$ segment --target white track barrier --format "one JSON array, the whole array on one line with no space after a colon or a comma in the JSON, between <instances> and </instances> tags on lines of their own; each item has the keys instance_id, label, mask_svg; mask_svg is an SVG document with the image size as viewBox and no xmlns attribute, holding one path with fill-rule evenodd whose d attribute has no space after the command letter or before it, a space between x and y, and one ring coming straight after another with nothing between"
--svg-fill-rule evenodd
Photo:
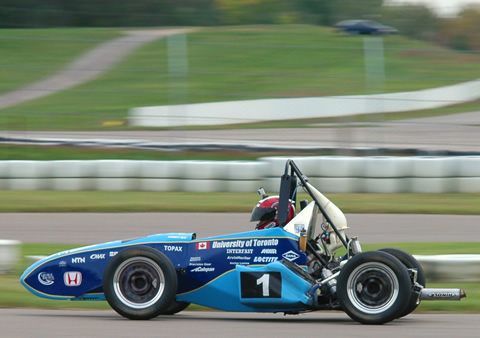
<instances>
[{"instance_id":1,"label":"white track barrier","mask_svg":"<svg viewBox=\"0 0 480 338\"><path fill-rule=\"evenodd\" d=\"M457 191L462 192L480 192L480 156L465 156L458 159L458 168L456 181Z\"/></svg>"},{"instance_id":2,"label":"white track barrier","mask_svg":"<svg viewBox=\"0 0 480 338\"><path fill-rule=\"evenodd\" d=\"M476 282L480 281L480 255L456 254L458 255L416 255L414 256L421 264L425 271L427 281L462 282Z\"/></svg>"},{"instance_id":3,"label":"white track barrier","mask_svg":"<svg viewBox=\"0 0 480 338\"><path fill-rule=\"evenodd\" d=\"M480 95L480 81L476 80L447 86L416 91L384 94L319 97L280 99L268 99L233 101L160 106L132 108L129 112L129 124L134 126L153 127L161 127L195 125L215 125L254 122L269 120L282 120L325 117L334 117L361 114L383 113L408 111L435 108L478 99Z\"/></svg>"},{"instance_id":4,"label":"white track barrier","mask_svg":"<svg viewBox=\"0 0 480 338\"><path fill-rule=\"evenodd\" d=\"M0 189L7 190L103 190L120 191L124 190L155 191L244 192L256 191L261 185L272 194L279 191L279 177L284 173L287 157L266 157L256 161L144 161L122 160L60 161L0 161ZM326 193L420 193L480 192L480 156L430 157L381 157L317 156L313 157L292 157L311 183Z\"/></svg>"},{"instance_id":5,"label":"white track barrier","mask_svg":"<svg viewBox=\"0 0 480 338\"><path fill-rule=\"evenodd\" d=\"M20 246L21 242L14 240L0 239L0 274L11 272L20 258Z\"/></svg>"}]
</instances>

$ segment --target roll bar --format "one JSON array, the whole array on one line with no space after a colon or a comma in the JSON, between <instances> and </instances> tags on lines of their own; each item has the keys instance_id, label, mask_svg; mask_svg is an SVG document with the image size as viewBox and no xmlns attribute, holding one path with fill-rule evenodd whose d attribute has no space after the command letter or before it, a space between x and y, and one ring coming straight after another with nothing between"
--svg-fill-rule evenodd
<instances>
[{"instance_id":1,"label":"roll bar","mask_svg":"<svg viewBox=\"0 0 480 338\"><path fill-rule=\"evenodd\" d=\"M307 192L315 202L322 214L339 238L346 249L348 249L348 244L349 240L346 234L344 239L331 219L323 207L307 185L308 177L303 174L293 160L288 159L286 163L284 173L281 177L279 200L279 206L277 219L281 227L285 226L288 216L288 208L289 200L296 203L296 198L297 178L300 182L300 184Z\"/></svg>"}]
</instances>

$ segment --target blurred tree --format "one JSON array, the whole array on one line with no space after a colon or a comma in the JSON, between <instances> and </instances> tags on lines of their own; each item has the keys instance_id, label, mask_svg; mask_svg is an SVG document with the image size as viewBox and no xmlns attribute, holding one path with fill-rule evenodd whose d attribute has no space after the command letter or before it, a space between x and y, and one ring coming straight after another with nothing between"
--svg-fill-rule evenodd
<instances>
[{"instance_id":1,"label":"blurred tree","mask_svg":"<svg viewBox=\"0 0 480 338\"><path fill-rule=\"evenodd\" d=\"M426 6L418 4L419 5L385 6L382 10L382 22L398 29L401 34L417 39L432 41L436 40L436 36L440 23L439 18Z\"/></svg>"},{"instance_id":2,"label":"blurred tree","mask_svg":"<svg viewBox=\"0 0 480 338\"><path fill-rule=\"evenodd\" d=\"M380 14L383 0L363 0L361 1L355 0L292 0L306 22L323 25L330 26L341 20L354 19L371 19L378 18Z\"/></svg>"},{"instance_id":3,"label":"blurred tree","mask_svg":"<svg viewBox=\"0 0 480 338\"><path fill-rule=\"evenodd\" d=\"M454 18L444 19L438 34L438 39L441 44L447 45L453 49L462 50L480 50L480 7L471 5L467 7L460 12L458 16Z\"/></svg>"},{"instance_id":4,"label":"blurred tree","mask_svg":"<svg viewBox=\"0 0 480 338\"><path fill-rule=\"evenodd\" d=\"M212 0L100 0L2 0L0 4L0 27L44 27L67 26L97 26L101 27L122 26L151 26L174 25L206 25L218 24L217 13Z\"/></svg>"},{"instance_id":5,"label":"blurred tree","mask_svg":"<svg viewBox=\"0 0 480 338\"><path fill-rule=\"evenodd\" d=\"M286 0L244 0L240 1L236 0L214 0L214 5L218 10L220 14L220 23L229 25L246 24L264 24L279 23L284 20L289 16L293 16L286 13L291 12L290 1Z\"/></svg>"}]
</instances>

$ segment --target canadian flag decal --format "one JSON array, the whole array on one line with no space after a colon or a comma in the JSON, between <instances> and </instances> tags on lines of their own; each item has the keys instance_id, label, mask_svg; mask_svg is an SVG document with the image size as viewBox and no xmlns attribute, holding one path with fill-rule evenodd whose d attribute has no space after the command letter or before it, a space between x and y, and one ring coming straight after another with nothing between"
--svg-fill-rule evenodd
<instances>
[{"instance_id":1,"label":"canadian flag decal","mask_svg":"<svg viewBox=\"0 0 480 338\"><path fill-rule=\"evenodd\" d=\"M65 272L64 275L64 284L67 286L77 286L81 285L82 281L82 276L81 272L75 271L71 272Z\"/></svg>"},{"instance_id":2,"label":"canadian flag decal","mask_svg":"<svg viewBox=\"0 0 480 338\"><path fill-rule=\"evenodd\" d=\"M197 243L196 244L196 248L197 250L208 249L210 246L210 242L199 242Z\"/></svg>"}]
</instances>

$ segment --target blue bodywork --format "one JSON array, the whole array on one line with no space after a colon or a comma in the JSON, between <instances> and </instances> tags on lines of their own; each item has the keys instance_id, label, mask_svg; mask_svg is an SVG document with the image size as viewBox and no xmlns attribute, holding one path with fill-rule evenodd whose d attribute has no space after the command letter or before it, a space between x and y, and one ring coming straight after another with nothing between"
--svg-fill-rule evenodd
<instances>
[{"instance_id":1,"label":"blue bodywork","mask_svg":"<svg viewBox=\"0 0 480 338\"><path fill-rule=\"evenodd\" d=\"M268 229L197 239L194 233L173 233L152 235L136 239L114 241L60 252L38 261L26 270L21 277L21 283L30 291L38 296L54 299L87 300L105 300L102 284L105 269L109 261L123 249L138 245L151 247L165 254L171 261L177 272L178 285L176 300L197 304L228 311L257 312L300 311L314 308L314 299L309 294L313 284L296 271L290 269L286 263L291 262L302 268L306 268L307 260L306 254L299 249L299 237L286 231L282 228Z\"/></svg>"}]
</instances>

